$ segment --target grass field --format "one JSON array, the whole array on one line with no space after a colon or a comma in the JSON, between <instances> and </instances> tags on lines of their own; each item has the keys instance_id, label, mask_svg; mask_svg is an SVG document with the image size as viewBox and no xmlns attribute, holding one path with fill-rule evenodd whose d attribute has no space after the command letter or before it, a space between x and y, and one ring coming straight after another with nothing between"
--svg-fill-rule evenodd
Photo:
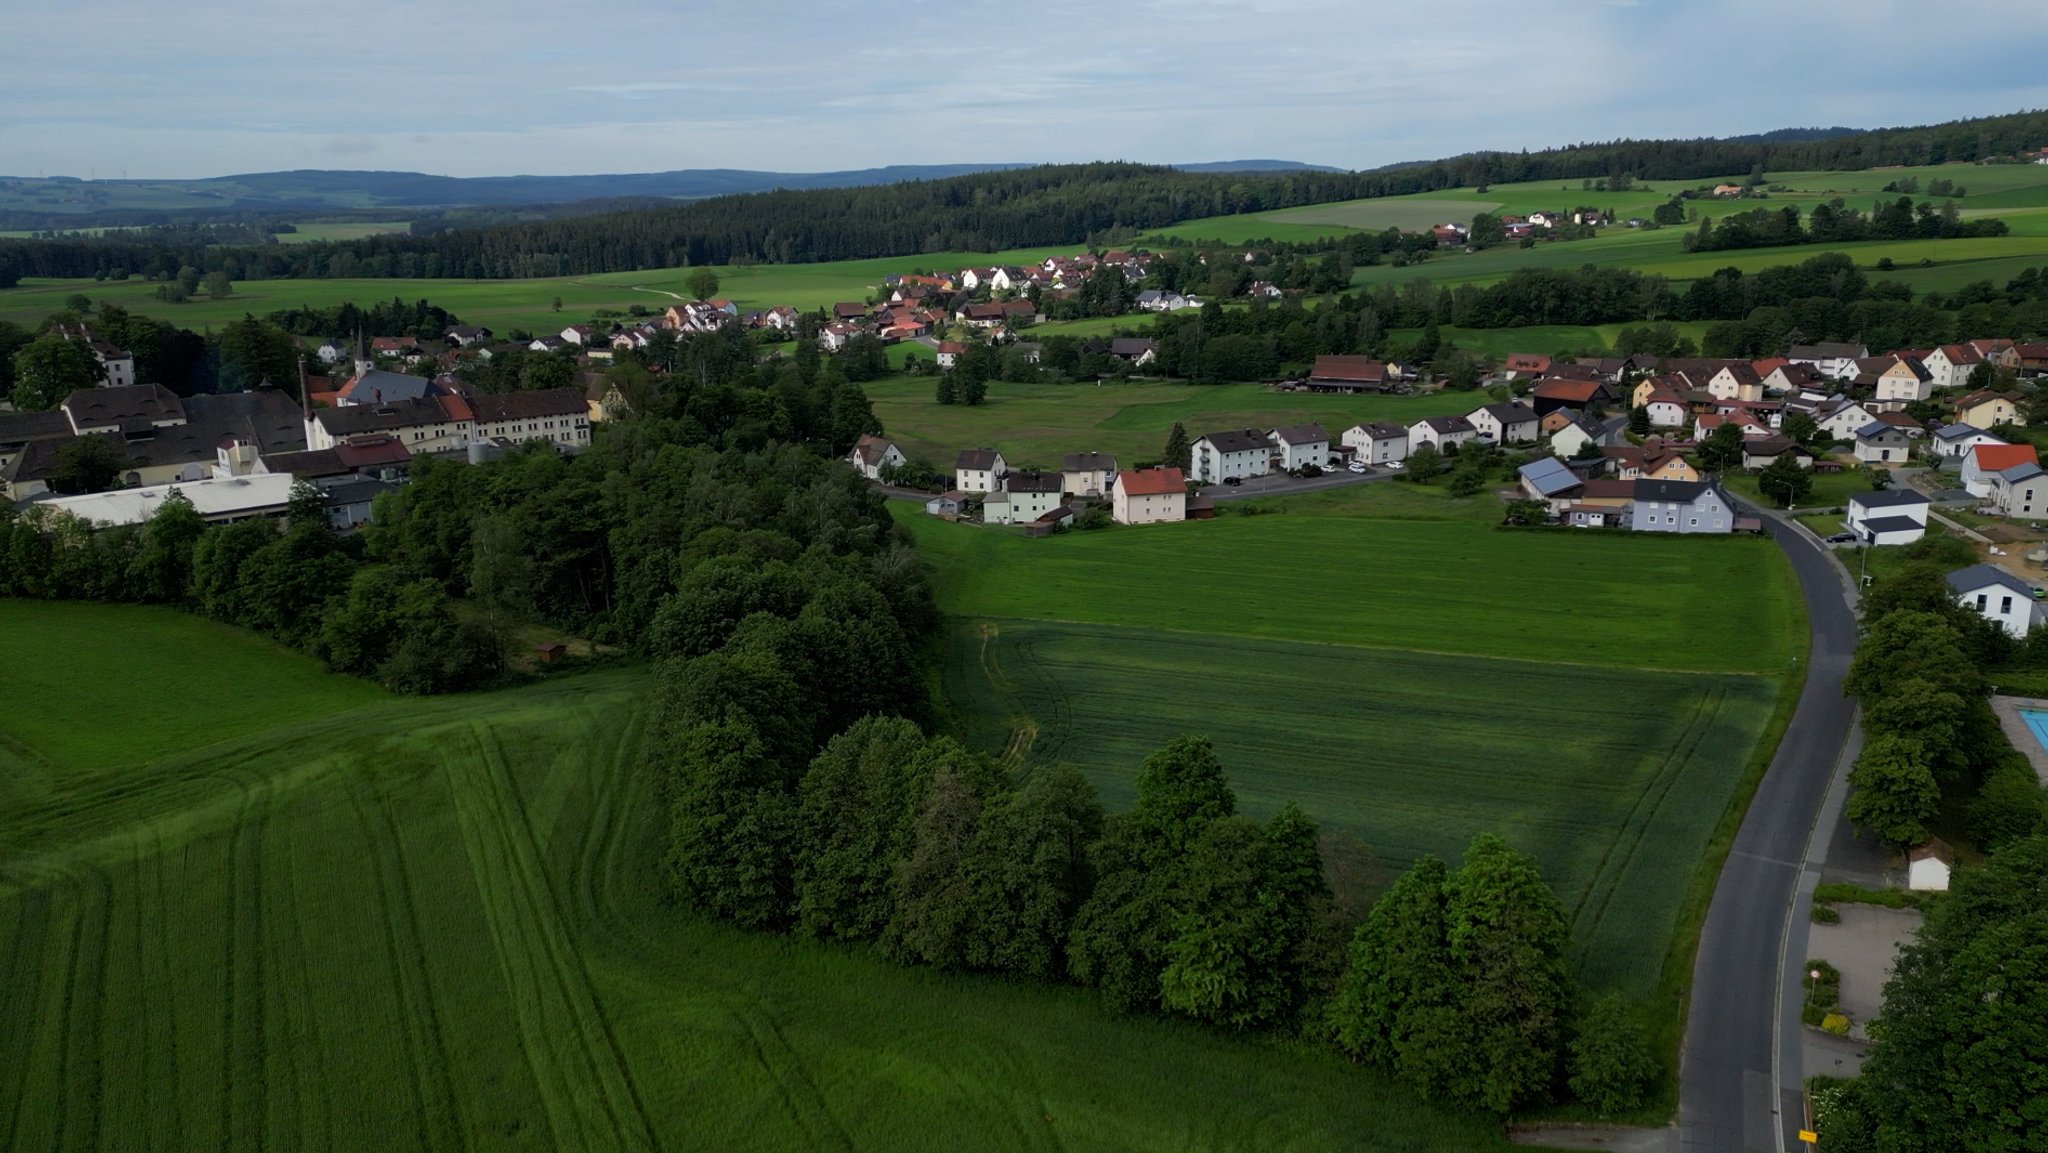
<instances>
[{"instance_id":1,"label":"grass field","mask_svg":"<svg viewBox=\"0 0 2048 1153\"><path fill-rule=\"evenodd\" d=\"M410 222L299 222L295 224L296 232L277 234L279 243L288 244L358 239L387 234L406 234L410 227Z\"/></svg>"},{"instance_id":2,"label":"grass field","mask_svg":"<svg viewBox=\"0 0 2048 1153\"><path fill-rule=\"evenodd\" d=\"M1780 674L1804 644L1797 590L1775 547L1761 538L1691 539L1658 535L1496 531L1499 504L1490 495L1456 501L1397 482L1376 482L1299 504L1284 514L1062 535L1048 541L929 519L907 501L894 506L939 570L936 592L943 611L964 616L997 616L1643 669ZM1701 627L1730 613L1730 590L1743 590L1740 628Z\"/></svg>"},{"instance_id":3,"label":"grass field","mask_svg":"<svg viewBox=\"0 0 2048 1153\"><path fill-rule=\"evenodd\" d=\"M1586 981L1636 996L1674 1041L1679 998L1664 969L1690 935L1700 867L1804 658L1805 632L1796 583L1768 541L1500 531L1493 497L1454 500L1438 490L1381 482L1257 503L1268 514L1030 539L1000 531L927 519L906 502L894 506L935 566L935 594L951 621L944 689L963 738L1023 766L1068 762L1084 768L1112 802L1127 798L1142 754L1178 733L1211 735L1248 810L1263 814L1290 800L1379 860L1369 888L1427 851L1454 857L1473 833L1491 829L1536 855L1574 917L1574 960Z\"/></svg>"},{"instance_id":4,"label":"grass field","mask_svg":"<svg viewBox=\"0 0 2048 1153\"><path fill-rule=\"evenodd\" d=\"M858 954L725 930L663 908L652 896L662 820L633 768L644 715L645 675L632 669L560 678L514 691L425 701L342 694L305 659L241 637L200 635L172 611L0 602L0 661L35 670L49 717L28 726L21 708L0 713L9 755L43 766L40 778L0 793L0 1147L11 1149L695 1149L1505 1150L1496 1124L1447 1114L1326 1054L1162 1021L1111 1018L1085 993L895 969ZM63 696L115 682L150 686L214 739L172 753L160 713L67 707ZM52 735L62 724L101 730L90 743ZM139 759L112 767L94 750L119 748ZM260 710L244 702L264 681L276 686Z\"/></svg>"},{"instance_id":5,"label":"grass field","mask_svg":"<svg viewBox=\"0 0 2048 1153\"><path fill-rule=\"evenodd\" d=\"M1135 769L1149 751L1188 732L1211 736L1246 811L1263 818L1292 800L1332 832L1357 839L1378 859L1381 884L1426 852L1452 861L1476 833L1494 831L1536 856L1572 918L1574 959L1587 982L1645 998L1654 991L1686 887L1776 700L1773 680L1755 676L1655 673L1255 639L1223 633L988 619L952 631L947 679L975 747L1033 764L1073 763L1088 773L1114 809L1132 801Z\"/></svg>"},{"instance_id":6,"label":"grass field","mask_svg":"<svg viewBox=\"0 0 2048 1153\"><path fill-rule=\"evenodd\" d=\"M871 382L863 386L884 426L906 453L946 471L961 448L984 446L999 448L1013 467L1033 464L1056 468L1065 453L1098 451L1116 454L1125 465L1159 457L1172 424L1183 421L1192 439L1210 431L1321 421L1333 437L1362 420L1395 420L1405 424L1424 417L1467 412L1487 399L1471 392L1410 397L1347 397L1271 391L1258 384L1198 385L1160 383L989 384L988 399L977 407L938 405L930 377L902 376Z\"/></svg>"}]
</instances>

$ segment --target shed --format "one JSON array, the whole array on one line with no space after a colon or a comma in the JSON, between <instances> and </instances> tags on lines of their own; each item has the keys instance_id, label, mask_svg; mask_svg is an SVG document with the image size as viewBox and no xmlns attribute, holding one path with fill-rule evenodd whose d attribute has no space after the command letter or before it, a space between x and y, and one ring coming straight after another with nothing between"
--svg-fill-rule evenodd
<instances>
[{"instance_id":1,"label":"shed","mask_svg":"<svg viewBox=\"0 0 2048 1153\"><path fill-rule=\"evenodd\" d=\"M1946 844L1938 838L1932 838L1925 843L1910 850L1908 856L1908 889L1916 891L1948 891L1954 862L1952 852Z\"/></svg>"},{"instance_id":2,"label":"shed","mask_svg":"<svg viewBox=\"0 0 2048 1153\"><path fill-rule=\"evenodd\" d=\"M537 661L544 664L553 664L566 655L567 649L564 644L557 642L546 642L536 646Z\"/></svg>"}]
</instances>

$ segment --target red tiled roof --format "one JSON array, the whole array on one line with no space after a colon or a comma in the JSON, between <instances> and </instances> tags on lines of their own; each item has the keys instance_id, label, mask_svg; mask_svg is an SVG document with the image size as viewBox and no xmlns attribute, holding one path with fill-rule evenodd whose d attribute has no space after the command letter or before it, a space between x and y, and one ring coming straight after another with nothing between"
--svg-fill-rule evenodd
<instances>
[{"instance_id":1,"label":"red tiled roof","mask_svg":"<svg viewBox=\"0 0 2048 1153\"><path fill-rule=\"evenodd\" d=\"M442 406L449 419L457 421L471 421L475 419L469 404L463 397L451 394L444 394L440 398Z\"/></svg>"},{"instance_id":2,"label":"red tiled roof","mask_svg":"<svg viewBox=\"0 0 2048 1153\"><path fill-rule=\"evenodd\" d=\"M1309 375L1310 379L1339 381L1378 382L1385 380L1387 370L1384 364L1366 356L1330 355L1318 355Z\"/></svg>"},{"instance_id":3,"label":"red tiled roof","mask_svg":"<svg viewBox=\"0 0 2048 1153\"><path fill-rule=\"evenodd\" d=\"M1119 473L1116 483L1122 486L1126 495L1168 495L1185 491L1185 480L1181 469L1173 467L1142 470L1127 470Z\"/></svg>"},{"instance_id":4,"label":"red tiled roof","mask_svg":"<svg viewBox=\"0 0 2048 1153\"><path fill-rule=\"evenodd\" d=\"M2035 448L2031 445L1977 445L1972 449L1979 471L2001 471L2021 464L2038 463Z\"/></svg>"},{"instance_id":5,"label":"red tiled roof","mask_svg":"<svg viewBox=\"0 0 2048 1153\"><path fill-rule=\"evenodd\" d=\"M1535 397L1583 404L1591 400L1603 383L1599 381L1550 379L1539 383L1532 392Z\"/></svg>"}]
</instances>

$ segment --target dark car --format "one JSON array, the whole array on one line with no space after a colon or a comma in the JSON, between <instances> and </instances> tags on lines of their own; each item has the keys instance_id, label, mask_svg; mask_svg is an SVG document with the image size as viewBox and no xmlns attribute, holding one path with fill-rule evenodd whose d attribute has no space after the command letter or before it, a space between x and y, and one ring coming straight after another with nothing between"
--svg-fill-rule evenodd
<instances>
[{"instance_id":1,"label":"dark car","mask_svg":"<svg viewBox=\"0 0 2048 1153\"><path fill-rule=\"evenodd\" d=\"M1236 476L1224 477L1221 483L1227 486L1235 487L1242 483L1242 478Z\"/></svg>"},{"instance_id":2,"label":"dark car","mask_svg":"<svg viewBox=\"0 0 2048 1153\"><path fill-rule=\"evenodd\" d=\"M1838 544L1856 543L1860 538L1854 532L1837 532L1825 538L1825 543Z\"/></svg>"}]
</instances>

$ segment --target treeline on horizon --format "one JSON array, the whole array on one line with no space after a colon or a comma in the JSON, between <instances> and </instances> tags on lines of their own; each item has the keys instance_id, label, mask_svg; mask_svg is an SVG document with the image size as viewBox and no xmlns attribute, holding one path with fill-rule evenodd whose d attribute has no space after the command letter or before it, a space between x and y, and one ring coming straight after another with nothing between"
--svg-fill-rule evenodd
<instances>
[{"instance_id":1,"label":"treeline on horizon","mask_svg":"<svg viewBox=\"0 0 2048 1153\"><path fill-rule=\"evenodd\" d=\"M527 278L700 265L807 263L949 251L983 251L1087 243L1205 217L1502 183L1629 176L1641 180L1691 180L1761 170L1842 170L1979 161L2012 156L2048 143L2048 112L2030 112L1812 141L1626 140L1521 153L1486 152L1371 172L1197 173L1126 163L1056 165L881 186L746 194L590 216L291 246L234 247L123 236L0 241L0 288L23 277L168 276L185 266L228 271L234 279L311 278Z\"/></svg>"}]
</instances>

